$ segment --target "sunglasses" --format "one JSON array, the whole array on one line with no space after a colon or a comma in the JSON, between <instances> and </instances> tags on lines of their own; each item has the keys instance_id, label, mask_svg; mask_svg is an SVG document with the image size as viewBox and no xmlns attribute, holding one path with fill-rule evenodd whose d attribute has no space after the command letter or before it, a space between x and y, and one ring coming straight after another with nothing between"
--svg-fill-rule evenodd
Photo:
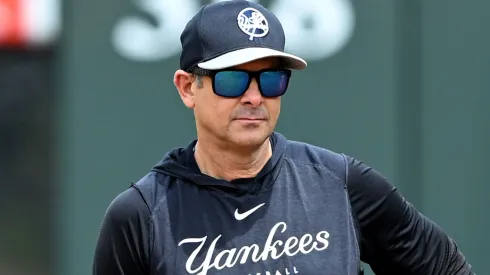
<instances>
[{"instance_id":1,"label":"sunglasses","mask_svg":"<svg viewBox=\"0 0 490 275\"><path fill-rule=\"evenodd\" d=\"M199 68L195 68L193 71L194 74L198 75L211 77L213 90L216 95L229 98L241 97L248 89L253 78L256 79L260 93L265 97L278 97L284 95L287 89L291 75L291 70L285 69L268 69L257 71L250 71L235 69L213 70L207 70Z\"/></svg>"}]
</instances>

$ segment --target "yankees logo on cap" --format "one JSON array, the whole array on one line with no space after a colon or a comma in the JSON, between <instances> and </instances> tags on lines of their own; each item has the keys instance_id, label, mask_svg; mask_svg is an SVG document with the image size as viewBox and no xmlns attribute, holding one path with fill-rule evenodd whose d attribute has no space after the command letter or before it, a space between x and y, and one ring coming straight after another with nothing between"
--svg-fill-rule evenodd
<instances>
[{"instance_id":1,"label":"yankees logo on cap","mask_svg":"<svg viewBox=\"0 0 490 275\"><path fill-rule=\"evenodd\" d=\"M195 67L210 70L229 68L255 60L268 57L275 57L281 59L282 68L302 70L307 66L306 62L301 58L285 52L285 34L281 23L277 17L263 6L255 2L242 0L227 0L204 5L188 23L181 36L182 50L180 60L180 68L191 73Z\"/></svg>"},{"instance_id":2,"label":"yankees logo on cap","mask_svg":"<svg viewBox=\"0 0 490 275\"><path fill-rule=\"evenodd\" d=\"M252 41L256 37L263 37L267 35L269 31L269 28L267 20L264 15L257 10L253 8L244 8L239 14L237 18L238 24L240 28L245 34L249 35L249 39Z\"/></svg>"}]
</instances>

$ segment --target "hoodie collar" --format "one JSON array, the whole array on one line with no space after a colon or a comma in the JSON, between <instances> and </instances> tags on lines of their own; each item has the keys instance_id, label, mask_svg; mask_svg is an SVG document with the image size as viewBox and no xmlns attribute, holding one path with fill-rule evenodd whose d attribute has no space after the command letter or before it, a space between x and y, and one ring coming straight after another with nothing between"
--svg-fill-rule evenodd
<instances>
[{"instance_id":1,"label":"hoodie collar","mask_svg":"<svg viewBox=\"0 0 490 275\"><path fill-rule=\"evenodd\" d=\"M275 131L270 137L272 149L272 156L256 177L252 178L243 178L230 181L214 178L201 173L194 156L194 150L197 140L193 140L186 148L176 148L167 153L164 157L152 170L161 173L178 178L185 181L199 186L205 188L209 188L227 193L248 194L255 194L262 193L272 188L277 178L282 163L282 159L287 145L287 141L285 137Z\"/></svg>"}]
</instances>

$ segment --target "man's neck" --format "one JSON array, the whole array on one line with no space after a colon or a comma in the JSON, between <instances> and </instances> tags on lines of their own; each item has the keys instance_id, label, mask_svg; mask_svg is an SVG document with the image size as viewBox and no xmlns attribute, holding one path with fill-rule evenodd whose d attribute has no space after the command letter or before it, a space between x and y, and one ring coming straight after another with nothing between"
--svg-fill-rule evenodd
<instances>
[{"instance_id":1,"label":"man's neck","mask_svg":"<svg viewBox=\"0 0 490 275\"><path fill-rule=\"evenodd\" d=\"M260 172L272 155L272 148L269 138L260 147L254 150L239 152L235 150L227 150L215 145L217 143L211 144L198 141L195 148L195 159L202 173L215 178L224 179L229 181L240 178L250 178L254 177Z\"/></svg>"}]
</instances>

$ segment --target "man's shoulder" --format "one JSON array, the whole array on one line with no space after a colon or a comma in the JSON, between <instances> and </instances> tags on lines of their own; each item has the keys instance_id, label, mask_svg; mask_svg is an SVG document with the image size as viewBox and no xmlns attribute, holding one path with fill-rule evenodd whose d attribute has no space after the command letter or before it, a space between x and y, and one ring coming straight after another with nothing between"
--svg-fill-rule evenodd
<instances>
[{"instance_id":1,"label":"man's shoulder","mask_svg":"<svg viewBox=\"0 0 490 275\"><path fill-rule=\"evenodd\" d=\"M131 220L142 219L146 219L150 214L150 210L148 206L138 190L134 188L130 187L119 193L110 203L108 207L105 215L108 220L115 224L124 224Z\"/></svg>"},{"instance_id":2,"label":"man's shoulder","mask_svg":"<svg viewBox=\"0 0 490 275\"><path fill-rule=\"evenodd\" d=\"M165 200L169 191L169 176L154 171L150 171L138 180L131 183L128 187L117 194L110 203L105 214L105 219L113 225L119 226L137 221L148 221L156 210L160 207Z\"/></svg>"},{"instance_id":3,"label":"man's shoulder","mask_svg":"<svg viewBox=\"0 0 490 275\"><path fill-rule=\"evenodd\" d=\"M300 141L292 140L287 140L288 145L285 154L285 158L294 162L306 164L308 165L319 166L329 170L335 174L340 178L344 178L346 170L346 164L347 164L345 155L323 147Z\"/></svg>"},{"instance_id":4,"label":"man's shoulder","mask_svg":"<svg viewBox=\"0 0 490 275\"><path fill-rule=\"evenodd\" d=\"M131 187L136 190L140 195L150 210L153 211L158 205L167 195L170 191L172 185L171 184L170 177L164 173L160 173L152 170L146 174L137 181L132 183Z\"/></svg>"}]
</instances>

